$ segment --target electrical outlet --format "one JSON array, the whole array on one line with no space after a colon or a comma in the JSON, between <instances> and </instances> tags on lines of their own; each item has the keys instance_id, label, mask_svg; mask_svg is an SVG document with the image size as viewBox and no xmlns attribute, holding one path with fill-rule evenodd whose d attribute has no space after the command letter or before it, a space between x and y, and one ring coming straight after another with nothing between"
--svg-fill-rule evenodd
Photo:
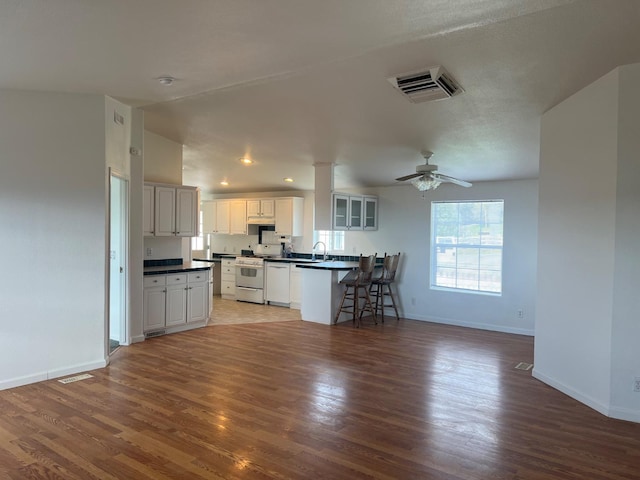
<instances>
[{"instance_id":1,"label":"electrical outlet","mask_svg":"<svg viewBox=\"0 0 640 480\"><path fill-rule=\"evenodd\" d=\"M148 247L146 250L146 255L147 257L151 257L152 256L152 252L153 252L151 247Z\"/></svg>"},{"instance_id":2,"label":"electrical outlet","mask_svg":"<svg viewBox=\"0 0 640 480\"><path fill-rule=\"evenodd\" d=\"M635 377L633 385L633 391L636 392L640 393L640 377Z\"/></svg>"},{"instance_id":3,"label":"electrical outlet","mask_svg":"<svg viewBox=\"0 0 640 480\"><path fill-rule=\"evenodd\" d=\"M517 317L520 319L524 318L524 311L521 309L520 308L517 312Z\"/></svg>"},{"instance_id":4,"label":"electrical outlet","mask_svg":"<svg viewBox=\"0 0 640 480\"><path fill-rule=\"evenodd\" d=\"M227 246L224 246L223 248L223 252L227 252Z\"/></svg>"},{"instance_id":5,"label":"electrical outlet","mask_svg":"<svg viewBox=\"0 0 640 480\"><path fill-rule=\"evenodd\" d=\"M416 301L415 297L412 297L411 300L411 305L414 306L416 305Z\"/></svg>"}]
</instances>

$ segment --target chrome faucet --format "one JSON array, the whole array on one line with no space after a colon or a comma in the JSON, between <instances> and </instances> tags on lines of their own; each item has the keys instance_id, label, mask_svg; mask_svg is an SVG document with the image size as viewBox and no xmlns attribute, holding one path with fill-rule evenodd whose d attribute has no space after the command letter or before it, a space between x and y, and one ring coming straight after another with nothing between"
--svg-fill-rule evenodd
<instances>
[{"instance_id":1,"label":"chrome faucet","mask_svg":"<svg viewBox=\"0 0 640 480\"><path fill-rule=\"evenodd\" d=\"M327 248L325 243L321 241L319 241L315 243L312 249L313 253L312 254L312 259L315 260L315 251L316 247L320 244L322 244L324 248L323 257L323 261L326 261L327 253Z\"/></svg>"}]
</instances>

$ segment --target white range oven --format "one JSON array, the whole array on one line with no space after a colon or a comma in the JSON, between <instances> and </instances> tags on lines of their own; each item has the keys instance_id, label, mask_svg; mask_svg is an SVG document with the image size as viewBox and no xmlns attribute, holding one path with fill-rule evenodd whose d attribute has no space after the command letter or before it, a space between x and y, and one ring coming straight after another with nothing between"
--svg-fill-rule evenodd
<instances>
[{"instance_id":1,"label":"white range oven","mask_svg":"<svg viewBox=\"0 0 640 480\"><path fill-rule=\"evenodd\" d=\"M236 257L236 300L261 304L264 304L264 259L260 257L241 257Z\"/></svg>"}]
</instances>

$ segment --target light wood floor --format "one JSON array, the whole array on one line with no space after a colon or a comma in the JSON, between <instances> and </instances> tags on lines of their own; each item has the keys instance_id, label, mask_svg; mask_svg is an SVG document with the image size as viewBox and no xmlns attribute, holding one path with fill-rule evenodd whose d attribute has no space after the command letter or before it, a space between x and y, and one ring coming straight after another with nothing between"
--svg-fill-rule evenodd
<instances>
[{"instance_id":1,"label":"light wood floor","mask_svg":"<svg viewBox=\"0 0 640 480\"><path fill-rule=\"evenodd\" d=\"M110 367L92 372L94 378L64 385L54 380L0 392L0 479L13 479L501 479L640 479L640 425L609 419L532 378L530 372L513 368L520 362L532 362L532 338L404 320L387 320L387 324L354 329L351 325L325 326L299 321L234 325L215 325L185 333L163 336L117 350Z\"/></svg>"}]
</instances>

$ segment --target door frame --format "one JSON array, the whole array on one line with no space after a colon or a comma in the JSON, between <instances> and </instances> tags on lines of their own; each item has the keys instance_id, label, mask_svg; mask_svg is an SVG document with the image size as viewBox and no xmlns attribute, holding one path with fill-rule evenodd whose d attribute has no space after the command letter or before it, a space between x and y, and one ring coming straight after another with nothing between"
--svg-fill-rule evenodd
<instances>
[{"instance_id":1,"label":"door frame","mask_svg":"<svg viewBox=\"0 0 640 480\"><path fill-rule=\"evenodd\" d=\"M109 167L108 178L108 227L106 257L107 265L107 281L106 285L107 307L107 312L105 326L105 358L109 358L111 354L110 350L111 304L111 257L112 245L111 237L112 209L111 205L112 199L112 182L114 178L122 182L120 209L121 237L122 265L124 269L121 295L120 312L121 323L120 328L120 345L130 345L131 341L130 324L130 287L129 250L130 240L129 217L130 187L130 179L125 175L112 167Z\"/></svg>"}]
</instances>

